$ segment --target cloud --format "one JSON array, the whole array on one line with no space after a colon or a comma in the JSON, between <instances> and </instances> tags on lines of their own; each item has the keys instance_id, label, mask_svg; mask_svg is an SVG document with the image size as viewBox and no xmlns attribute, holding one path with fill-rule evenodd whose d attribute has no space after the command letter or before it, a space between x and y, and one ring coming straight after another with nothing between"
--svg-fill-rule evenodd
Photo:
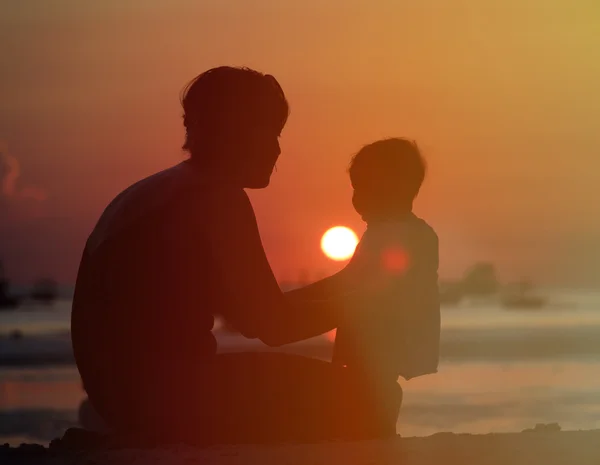
<instances>
[{"instance_id":1,"label":"cloud","mask_svg":"<svg viewBox=\"0 0 600 465\"><path fill-rule=\"evenodd\" d=\"M0 203L6 208L12 211L17 210L23 213L33 206L46 200L48 196L46 191L38 187L25 184L22 179L21 172L21 167L17 158L9 153L6 143L0 140Z\"/></svg>"}]
</instances>

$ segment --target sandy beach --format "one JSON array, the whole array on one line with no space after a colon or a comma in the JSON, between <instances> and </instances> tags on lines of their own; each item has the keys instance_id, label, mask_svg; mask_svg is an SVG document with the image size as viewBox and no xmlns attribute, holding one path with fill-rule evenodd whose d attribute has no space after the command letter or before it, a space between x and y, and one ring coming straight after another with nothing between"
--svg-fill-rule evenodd
<instances>
[{"instance_id":1,"label":"sandy beach","mask_svg":"<svg viewBox=\"0 0 600 465\"><path fill-rule=\"evenodd\" d=\"M332 443L309 445L251 446L217 446L206 449L200 449L182 445L149 450L137 450L133 449L71 454L54 454L47 449L30 451L4 448L0 451L0 460L4 465L23 464L89 465L110 464L176 465L208 464L221 465L331 465L338 464L375 465L392 464L415 465L436 464L527 465L584 464L597 465L600 461L600 430L584 431L542 431L482 435L439 433L428 437L398 438L392 440L349 443Z\"/></svg>"}]
</instances>

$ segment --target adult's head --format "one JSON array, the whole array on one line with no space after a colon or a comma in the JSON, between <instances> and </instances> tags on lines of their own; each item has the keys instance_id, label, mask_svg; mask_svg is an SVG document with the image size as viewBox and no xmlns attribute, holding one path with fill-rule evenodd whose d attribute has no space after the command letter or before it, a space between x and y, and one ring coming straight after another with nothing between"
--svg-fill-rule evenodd
<instances>
[{"instance_id":1,"label":"adult's head","mask_svg":"<svg viewBox=\"0 0 600 465\"><path fill-rule=\"evenodd\" d=\"M357 212L367 221L374 219L383 219L400 216L412 210L413 201L417 195L424 180L426 168L425 162L416 143L407 139L397 138L391 138L377 141L365 146L353 157L349 169L350 179L354 190L352 202Z\"/></svg>"},{"instance_id":2,"label":"adult's head","mask_svg":"<svg viewBox=\"0 0 600 465\"><path fill-rule=\"evenodd\" d=\"M267 186L280 152L278 139L289 115L289 107L282 88L274 77L251 69L225 66L211 69L197 76L185 89L181 99L184 112L184 125L186 129L186 138L183 147L190 155L193 162L216 179L223 179L248 188L263 188Z\"/></svg>"}]
</instances>

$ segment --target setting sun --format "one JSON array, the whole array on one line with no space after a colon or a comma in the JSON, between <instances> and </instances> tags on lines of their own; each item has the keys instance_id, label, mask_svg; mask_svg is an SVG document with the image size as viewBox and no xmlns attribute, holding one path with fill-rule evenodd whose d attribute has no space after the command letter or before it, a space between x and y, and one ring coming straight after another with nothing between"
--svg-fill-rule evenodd
<instances>
[{"instance_id":1,"label":"setting sun","mask_svg":"<svg viewBox=\"0 0 600 465\"><path fill-rule=\"evenodd\" d=\"M321 240L321 249L328 258L338 261L346 260L352 256L358 243L358 237L351 229L343 226L336 226L326 231Z\"/></svg>"}]
</instances>

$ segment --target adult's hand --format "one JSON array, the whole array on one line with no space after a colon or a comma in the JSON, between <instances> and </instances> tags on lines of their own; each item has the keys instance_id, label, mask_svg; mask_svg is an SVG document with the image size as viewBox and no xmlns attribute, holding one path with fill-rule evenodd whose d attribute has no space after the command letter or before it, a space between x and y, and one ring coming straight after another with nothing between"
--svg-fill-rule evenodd
<instances>
[{"instance_id":1,"label":"adult's hand","mask_svg":"<svg viewBox=\"0 0 600 465\"><path fill-rule=\"evenodd\" d=\"M336 327L340 308L323 301L303 302L292 302L284 296L273 274L264 251L254 213L249 199L243 190L230 187L209 187L194 202L193 208L202 212L198 217L196 233L201 241L203 236L209 243L217 277L224 285L226 294L222 308L214 309L247 338L258 338L269 346L278 346L316 336Z\"/></svg>"}]
</instances>

